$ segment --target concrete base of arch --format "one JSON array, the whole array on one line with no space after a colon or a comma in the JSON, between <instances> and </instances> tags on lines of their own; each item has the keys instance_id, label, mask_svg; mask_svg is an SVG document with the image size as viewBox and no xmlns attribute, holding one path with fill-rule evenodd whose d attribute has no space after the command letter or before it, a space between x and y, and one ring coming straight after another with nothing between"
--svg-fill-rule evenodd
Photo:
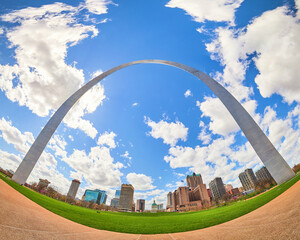
<instances>
[{"instance_id":1,"label":"concrete base of arch","mask_svg":"<svg viewBox=\"0 0 300 240\"><path fill-rule=\"evenodd\" d=\"M61 217L45 209L27 198L12 188L0 179L0 211L1 215L0 220L0 239L11 240L37 239L50 240L58 240L62 239L66 240L113 239L133 239L137 240L150 239L189 239L187 240L196 239L298 239L300 231L300 180L285 192L267 204L252 212L241 217L225 223L204 229L179 233L151 235L127 234L94 229L71 221Z\"/></svg>"}]
</instances>

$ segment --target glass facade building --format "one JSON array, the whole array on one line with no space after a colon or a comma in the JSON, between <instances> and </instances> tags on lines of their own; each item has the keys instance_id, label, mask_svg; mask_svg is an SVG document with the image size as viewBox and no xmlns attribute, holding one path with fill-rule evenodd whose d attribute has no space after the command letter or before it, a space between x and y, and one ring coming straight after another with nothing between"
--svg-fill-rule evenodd
<instances>
[{"instance_id":1,"label":"glass facade building","mask_svg":"<svg viewBox=\"0 0 300 240\"><path fill-rule=\"evenodd\" d=\"M85 196L84 201L88 201L86 202L92 201L98 204L103 204L101 203L105 204L106 202L107 196L106 191L104 191L96 189L97 190L86 190L84 196Z\"/></svg>"},{"instance_id":2,"label":"glass facade building","mask_svg":"<svg viewBox=\"0 0 300 240\"><path fill-rule=\"evenodd\" d=\"M121 190L116 190L115 194L115 198L118 198L119 200L120 196Z\"/></svg>"}]
</instances>

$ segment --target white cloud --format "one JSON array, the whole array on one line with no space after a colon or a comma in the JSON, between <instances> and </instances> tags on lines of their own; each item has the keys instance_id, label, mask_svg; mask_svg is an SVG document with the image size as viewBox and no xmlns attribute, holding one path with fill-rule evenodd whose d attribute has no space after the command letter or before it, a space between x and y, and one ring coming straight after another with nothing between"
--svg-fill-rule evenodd
<instances>
[{"instance_id":1,"label":"white cloud","mask_svg":"<svg viewBox=\"0 0 300 240\"><path fill-rule=\"evenodd\" d=\"M208 129L208 126L203 123L205 122L201 121L199 123L199 128L200 126L201 130L198 136L198 140L201 140L203 145L209 144L211 142L212 138L211 134L209 133L207 129Z\"/></svg>"},{"instance_id":2,"label":"white cloud","mask_svg":"<svg viewBox=\"0 0 300 240\"><path fill-rule=\"evenodd\" d=\"M103 14L107 13L108 7L107 9L107 5L112 4L113 4L113 2L109 0L86 0L85 2L85 6L91 13L98 14Z\"/></svg>"},{"instance_id":3,"label":"white cloud","mask_svg":"<svg viewBox=\"0 0 300 240\"><path fill-rule=\"evenodd\" d=\"M297 80L300 73L297 63L300 62L300 43L298 40L300 37L300 30L299 17L291 15L286 5L267 12L256 18L244 29L234 30L227 27L215 30L216 37L212 42L206 45L207 49L211 54L212 59L220 61L225 67L223 73L218 75L222 84L239 100L246 99L253 93L252 89L242 85L248 65L253 60L259 72L255 79L257 85L261 95L266 98L275 93L280 94L286 102L291 103L294 101L300 101L299 93L300 87L300 82ZM252 53L256 56L248 58Z\"/></svg>"},{"instance_id":4,"label":"white cloud","mask_svg":"<svg viewBox=\"0 0 300 240\"><path fill-rule=\"evenodd\" d=\"M61 3L55 3L36 8L30 7L12 12L1 16L1 20L18 24L6 31L6 36L15 54L16 64L12 65L0 65L0 89L5 92L7 98L14 102L18 102L22 106L27 106L31 111L39 116L47 116L51 111L55 110L72 94L83 85L84 81L83 71L72 65L68 65L65 61L68 48L75 45L80 41L90 36L93 37L98 35L98 30L93 26L84 25L77 22L76 15L81 7L74 7ZM83 115L95 111L98 105L100 105L105 97L103 87L97 85L73 107L64 122L70 127L81 129L87 134L93 138L97 135L97 131L88 120L82 119Z\"/></svg>"},{"instance_id":5,"label":"white cloud","mask_svg":"<svg viewBox=\"0 0 300 240\"><path fill-rule=\"evenodd\" d=\"M128 150L127 152L126 150L125 153L121 155L120 156L129 160L133 159L132 158L129 154Z\"/></svg>"},{"instance_id":6,"label":"white cloud","mask_svg":"<svg viewBox=\"0 0 300 240\"><path fill-rule=\"evenodd\" d=\"M202 117L209 117L211 121L209 124L209 129L215 134L219 134L225 136L231 133L236 132L240 129L238 125L232 116L220 100L221 99L210 97L205 97L203 102L196 101L198 102L196 104L202 112ZM257 120L259 120L255 113L256 108L257 104L255 100L250 100L242 104L249 114ZM206 140L205 135L203 135L204 139L202 140ZM208 137L206 143L210 140Z\"/></svg>"},{"instance_id":7,"label":"white cloud","mask_svg":"<svg viewBox=\"0 0 300 240\"><path fill-rule=\"evenodd\" d=\"M253 59L259 72L255 79L257 85L260 92L263 97L269 97L275 93L279 94L289 103L296 101L300 102L300 83L299 79L300 71L299 65L300 59L300 26L299 19L291 15L286 7L280 7L274 10L266 12L261 16L257 18L249 25L248 25L246 34L239 37L244 44L244 50L245 54L256 52L258 56Z\"/></svg>"},{"instance_id":8,"label":"white cloud","mask_svg":"<svg viewBox=\"0 0 300 240\"><path fill-rule=\"evenodd\" d=\"M148 126L152 128L151 132L148 133L155 139L162 138L164 143L173 146L181 139L182 141L186 141L188 133L188 128L185 127L184 124L178 121L169 123L167 122L162 120L157 123L148 118L145 117L145 122Z\"/></svg>"},{"instance_id":9,"label":"white cloud","mask_svg":"<svg viewBox=\"0 0 300 240\"><path fill-rule=\"evenodd\" d=\"M132 184L135 190L150 190L156 188L156 187L152 185L153 181L151 177L143 174L132 173L128 173L130 174L127 174L126 178L129 183Z\"/></svg>"},{"instance_id":10,"label":"white cloud","mask_svg":"<svg viewBox=\"0 0 300 240\"><path fill-rule=\"evenodd\" d=\"M213 0L215 1L207 0L170 0L166 5L166 7L176 8L180 8L187 12L187 14L191 15L194 21L203 22L207 20L209 21L224 22L222 21L229 22L234 25L235 13L236 9L240 6L243 0Z\"/></svg>"},{"instance_id":11,"label":"white cloud","mask_svg":"<svg viewBox=\"0 0 300 240\"><path fill-rule=\"evenodd\" d=\"M135 102L131 105L134 107L138 105L138 104L139 103Z\"/></svg>"},{"instance_id":12,"label":"white cloud","mask_svg":"<svg viewBox=\"0 0 300 240\"><path fill-rule=\"evenodd\" d=\"M110 148L115 148L116 146L115 140L114 139L117 135L113 132L111 131L110 133L106 132L104 134L100 135L98 139L97 144L102 146L105 145L109 147Z\"/></svg>"},{"instance_id":13,"label":"white cloud","mask_svg":"<svg viewBox=\"0 0 300 240\"><path fill-rule=\"evenodd\" d=\"M2 133L2 138L8 143L13 144L15 149L22 153L18 155L13 154L0 150L0 156L1 162L0 166L5 169L10 169L14 171L16 170L20 163L24 154L28 151L29 147L33 142L34 140L33 136L31 132L26 132L22 133L20 130L13 126L11 122L5 120L3 117L0 121L0 129ZM57 162L54 156L46 151L44 151L38 161L28 179L27 182L31 182L33 181L38 182L38 178L46 178L63 193L66 194L70 184L68 180L56 169L57 165ZM63 138L56 135L50 140L49 150L50 149L54 150L56 156L65 156L64 148L66 144Z\"/></svg>"},{"instance_id":14,"label":"white cloud","mask_svg":"<svg viewBox=\"0 0 300 240\"><path fill-rule=\"evenodd\" d=\"M0 120L0 127L1 137L9 144L13 144L16 150L17 150L21 153L25 154L28 150L31 144L33 143L34 139L33 134L30 132L25 132L23 135L20 130L13 126L11 121L7 121L3 116Z\"/></svg>"},{"instance_id":15,"label":"white cloud","mask_svg":"<svg viewBox=\"0 0 300 240\"><path fill-rule=\"evenodd\" d=\"M185 98L188 98L189 96L193 96L192 92L188 89L184 94Z\"/></svg>"},{"instance_id":16,"label":"white cloud","mask_svg":"<svg viewBox=\"0 0 300 240\"><path fill-rule=\"evenodd\" d=\"M91 74L92 79L98 76L104 72L100 69L96 71Z\"/></svg>"},{"instance_id":17,"label":"white cloud","mask_svg":"<svg viewBox=\"0 0 300 240\"><path fill-rule=\"evenodd\" d=\"M121 183L120 177L123 175L119 170L124 167L122 163L118 162L114 162L114 160L110 154L110 149L106 147L101 147L97 146L91 148L89 153L87 153L83 150L79 150L75 149L71 155L67 158L63 159L70 167L74 169L72 176L80 176L85 179L88 184L91 188L99 188L104 190L108 190L111 188L120 187Z\"/></svg>"},{"instance_id":18,"label":"white cloud","mask_svg":"<svg viewBox=\"0 0 300 240\"><path fill-rule=\"evenodd\" d=\"M257 169L263 165L249 142L247 142L243 145L239 146L235 146L236 142L235 141L234 135L230 135L225 138L224 137L213 140L208 146L196 146L195 148L178 146L169 148L169 154L163 158L168 164L169 162L171 168L176 168L189 167L191 171L201 173L204 181L206 183L216 177L222 177L225 183L230 182L238 183L237 178L239 173L243 171L247 168L252 168ZM296 125L298 121L298 115L293 114L298 111L299 106L297 106L289 112L287 117L282 119L277 117L276 112L270 107L266 107L264 114L260 122L264 131L268 136L270 140L282 155L291 167L300 162L297 157L300 153L299 141L300 137L300 130L297 126L293 127L293 123Z\"/></svg>"}]
</instances>

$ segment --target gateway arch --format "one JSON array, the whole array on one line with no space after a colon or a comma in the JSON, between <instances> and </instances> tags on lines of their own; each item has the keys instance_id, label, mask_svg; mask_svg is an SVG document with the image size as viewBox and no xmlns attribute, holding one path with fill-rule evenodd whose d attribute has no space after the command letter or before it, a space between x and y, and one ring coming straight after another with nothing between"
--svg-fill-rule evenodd
<instances>
[{"instance_id":1,"label":"gateway arch","mask_svg":"<svg viewBox=\"0 0 300 240\"><path fill-rule=\"evenodd\" d=\"M162 60L141 60L123 64L113 68L101 74L90 81L78 90L63 103L47 123L36 139L20 164L12 178L16 182L20 184L24 184L29 176L34 167L47 144L61 122L66 115L76 102L90 89L103 79L113 73L121 69L135 64L154 63L172 66L183 70L190 73L195 76L207 85L222 102L228 110L235 120L245 135L259 157L277 183L279 184L286 181L295 175L293 171L253 119L243 107L227 90L216 81L206 74L189 66L174 62Z\"/></svg>"}]
</instances>

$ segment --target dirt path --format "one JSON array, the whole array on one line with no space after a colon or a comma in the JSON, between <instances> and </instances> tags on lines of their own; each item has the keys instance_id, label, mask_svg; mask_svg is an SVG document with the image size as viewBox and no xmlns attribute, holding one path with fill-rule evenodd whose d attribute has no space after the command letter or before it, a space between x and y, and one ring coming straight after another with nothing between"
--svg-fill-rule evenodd
<instances>
[{"instance_id":1,"label":"dirt path","mask_svg":"<svg viewBox=\"0 0 300 240\"><path fill-rule=\"evenodd\" d=\"M195 239L199 240L206 239L238 239L286 239L300 239L300 181L278 197L262 207L250 213L226 223L204 229L180 233L153 235L148 235L128 234L112 232L90 228L63 218L41 207L18 192L1 180L0 181L0 239L11 240L52 239L50 240L62 239L66 240L113 239L134 239L138 240L151 239L165 239L174 240L185 239L190 240Z\"/></svg>"}]
</instances>

